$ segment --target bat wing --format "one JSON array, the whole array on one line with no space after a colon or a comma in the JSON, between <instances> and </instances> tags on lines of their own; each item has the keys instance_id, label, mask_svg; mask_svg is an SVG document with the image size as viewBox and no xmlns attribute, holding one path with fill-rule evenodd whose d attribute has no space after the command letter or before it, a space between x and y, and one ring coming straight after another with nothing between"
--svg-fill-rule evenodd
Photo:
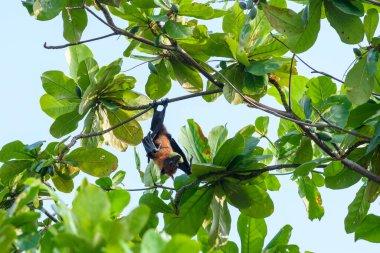
<instances>
[{"instance_id":1,"label":"bat wing","mask_svg":"<svg viewBox=\"0 0 380 253\"><path fill-rule=\"evenodd\" d=\"M154 108L154 112L153 117L151 123L151 127L152 139L154 140L156 137L158 133L163 127L163 126L167 104L163 104L164 108L160 111L157 110L157 107Z\"/></svg>"},{"instance_id":2,"label":"bat wing","mask_svg":"<svg viewBox=\"0 0 380 253\"><path fill-rule=\"evenodd\" d=\"M184 162L178 164L178 168L185 172L185 173L189 175L192 173L190 164L189 163L186 156L175 140L169 135L168 136L169 140L170 138L170 143L173 150L175 152L182 156Z\"/></svg>"},{"instance_id":3,"label":"bat wing","mask_svg":"<svg viewBox=\"0 0 380 253\"><path fill-rule=\"evenodd\" d=\"M148 158L153 158L154 152L155 154L158 150L158 149L154 143L153 140L152 133L150 132L143 138L142 142L147 154Z\"/></svg>"}]
</instances>

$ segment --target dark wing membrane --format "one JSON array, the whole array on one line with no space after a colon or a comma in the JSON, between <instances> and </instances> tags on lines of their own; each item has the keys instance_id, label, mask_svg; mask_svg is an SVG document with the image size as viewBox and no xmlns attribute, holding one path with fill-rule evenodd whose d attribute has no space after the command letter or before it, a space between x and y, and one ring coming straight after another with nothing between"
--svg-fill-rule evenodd
<instances>
[{"instance_id":1,"label":"dark wing membrane","mask_svg":"<svg viewBox=\"0 0 380 253\"><path fill-rule=\"evenodd\" d=\"M153 117L151 123L151 127L152 139L154 140L159 132L163 127L163 124L165 116L166 105L163 109L162 111L158 111L156 107L154 110L154 112Z\"/></svg>"},{"instance_id":2,"label":"dark wing membrane","mask_svg":"<svg viewBox=\"0 0 380 253\"><path fill-rule=\"evenodd\" d=\"M178 168L185 172L185 173L189 175L192 173L190 164L189 163L186 156L175 140L169 135L168 136L169 140L170 138L170 143L174 152L175 152L182 156L184 162L178 164Z\"/></svg>"},{"instance_id":3,"label":"dark wing membrane","mask_svg":"<svg viewBox=\"0 0 380 253\"><path fill-rule=\"evenodd\" d=\"M143 138L142 142L147 154L148 158L153 158L154 152L155 154L158 150L158 149L154 143L153 140L152 133L150 132Z\"/></svg>"}]
</instances>

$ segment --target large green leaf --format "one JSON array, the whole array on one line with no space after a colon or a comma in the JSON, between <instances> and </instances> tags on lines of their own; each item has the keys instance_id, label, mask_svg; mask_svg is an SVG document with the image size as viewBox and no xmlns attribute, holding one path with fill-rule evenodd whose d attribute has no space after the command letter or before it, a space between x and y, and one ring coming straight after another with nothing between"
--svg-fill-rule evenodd
<instances>
[{"instance_id":1,"label":"large green leaf","mask_svg":"<svg viewBox=\"0 0 380 253\"><path fill-rule=\"evenodd\" d=\"M134 23L146 24L148 20L146 16L141 12L136 5L128 3L127 1L122 1L120 5L116 8L110 6L109 8L111 13L116 16Z\"/></svg>"},{"instance_id":2,"label":"large green leaf","mask_svg":"<svg viewBox=\"0 0 380 253\"><path fill-rule=\"evenodd\" d=\"M228 243L228 236L230 231L231 225L231 216L228 207L227 201L225 196L223 196L223 192L218 188L215 190L218 191L215 195L211 203L212 216L212 220L211 225L208 232L209 234L209 243L215 247L215 248L219 248L224 245Z\"/></svg>"},{"instance_id":3,"label":"large green leaf","mask_svg":"<svg viewBox=\"0 0 380 253\"><path fill-rule=\"evenodd\" d=\"M129 204L130 200L130 195L126 190L120 189L115 189L108 192L107 193L110 203L111 206L110 211L111 217L115 217L119 216L128 204Z\"/></svg>"},{"instance_id":4,"label":"large green leaf","mask_svg":"<svg viewBox=\"0 0 380 253\"><path fill-rule=\"evenodd\" d=\"M86 173L96 177L102 177L109 176L118 166L118 161L117 157L105 150L100 148L87 148L81 147L72 151L72 152L65 156L65 161L68 161L81 170Z\"/></svg>"},{"instance_id":5,"label":"large green leaf","mask_svg":"<svg viewBox=\"0 0 380 253\"><path fill-rule=\"evenodd\" d=\"M166 22L164 28L167 34L172 38L176 39L185 38L191 36L193 33L191 28L180 23L170 20Z\"/></svg>"},{"instance_id":6,"label":"large green leaf","mask_svg":"<svg viewBox=\"0 0 380 253\"><path fill-rule=\"evenodd\" d=\"M65 193L71 193L74 188L74 184L73 179L70 178L68 179L62 177L57 174L52 177L52 182L53 180L54 185L58 191Z\"/></svg>"},{"instance_id":7,"label":"large green leaf","mask_svg":"<svg viewBox=\"0 0 380 253\"><path fill-rule=\"evenodd\" d=\"M112 131L112 135L120 141L126 144L135 146L141 142L143 135L142 129L140 125L136 120L133 120L128 122L113 130ZM130 117L127 112L120 109L114 112L107 110L106 111L107 122L103 118L103 129L107 129L111 127L121 123L129 119ZM112 142L109 142L109 136L105 134L105 141L115 148L117 148L117 146L112 145Z\"/></svg>"},{"instance_id":8,"label":"large green leaf","mask_svg":"<svg viewBox=\"0 0 380 253\"><path fill-rule=\"evenodd\" d=\"M176 80L180 83L183 88L189 92L194 93L196 93L202 91L203 87L203 83L202 79L200 75L196 70L189 66L184 64L179 61L172 59L170 61Z\"/></svg>"},{"instance_id":9,"label":"large green leaf","mask_svg":"<svg viewBox=\"0 0 380 253\"><path fill-rule=\"evenodd\" d=\"M302 33L293 35L288 37L288 45L294 53L301 53L307 50L314 45L318 35L320 29L320 25L321 11L323 0L310 0L308 4L303 11L308 13L306 23L305 29Z\"/></svg>"},{"instance_id":10,"label":"large green leaf","mask_svg":"<svg viewBox=\"0 0 380 253\"><path fill-rule=\"evenodd\" d=\"M207 138L204 135L200 126L192 119L188 119L188 127L184 126L180 129L179 140L182 145L188 154L193 156L194 163L205 163L210 162L211 158L210 149Z\"/></svg>"},{"instance_id":11,"label":"large green leaf","mask_svg":"<svg viewBox=\"0 0 380 253\"><path fill-rule=\"evenodd\" d=\"M66 5L67 0L53 0L55 1L47 0L36 0L33 5L33 11L34 15L37 19L38 20L44 21L52 19L58 15L64 8Z\"/></svg>"},{"instance_id":12,"label":"large green leaf","mask_svg":"<svg viewBox=\"0 0 380 253\"><path fill-rule=\"evenodd\" d=\"M236 1L234 5L229 9L227 14L223 17L223 22L222 26L223 30L226 34L232 34L236 40L238 39L241 32L246 19L246 16L243 11L239 6L238 2Z\"/></svg>"},{"instance_id":13,"label":"large green leaf","mask_svg":"<svg viewBox=\"0 0 380 253\"><path fill-rule=\"evenodd\" d=\"M182 16L188 16L197 18L205 20L211 19L222 16L226 12L220 10L216 11L210 6L208 4L198 3L191 3L187 4L181 4L179 10L178 14Z\"/></svg>"},{"instance_id":14,"label":"large green leaf","mask_svg":"<svg viewBox=\"0 0 380 253\"><path fill-rule=\"evenodd\" d=\"M3 252L9 252L9 250L11 250L12 245L16 239L17 238L16 229L11 225L1 225L0 230L0 246Z\"/></svg>"},{"instance_id":15,"label":"large green leaf","mask_svg":"<svg viewBox=\"0 0 380 253\"><path fill-rule=\"evenodd\" d=\"M373 214L368 214L365 218L361 224L359 225L355 231L355 240L362 239L369 241L369 242L380 243L380 217Z\"/></svg>"},{"instance_id":16,"label":"large green leaf","mask_svg":"<svg viewBox=\"0 0 380 253\"><path fill-rule=\"evenodd\" d=\"M171 82L168 71L167 70L164 61L159 61L161 62L155 65L155 66L157 70L157 73L151 73L148 78L145 88L145 91L149 98L153 99L158 99L163 97L168 93L171 88Z\"/></svg>"},{"instance_id":17,"label":"large green leaf","mask_svg":"<svg viewBox=\"0 0 380 253\"><path fill-rule=\"evenodd\" d=\"M176 253L180 252L193 253L198 253L200 249L200 248L197 242L192 240L187 236L178 234L177 234L172 237L172 238L164 248L161 252L162 253Z\"/></svg>"},{"instance_id":18,"label":"large green leaf","mask_svg":"<svg viewBox=\"0 0 380 253\"><path fill-rule=\"evenodd\" d=\"M226 167L212 164L204 163L198 164L200 163L192 163L191 167L192 171L192 176L197 177L211 173L217 173L221 172L226 171Z\"/></svg>"},{"instance_id":19,"label":"large green leaf","mask_svg":"<svg viewBox=\"0 0 380 253\"><path fill-rule=\"evenodd\" d=\"M297 14L293 11L289 9L276 7L268 4L263 4L262 6L265 14L272 27L281 33L288 37L292 37L292 36L301 34L305 30L303 22L301 16Z\"/></svg>"},{"instance_id":20,"label":"large green leaf","mask_svg":"<svg viewBox=\"0 0 380 253\"><path fill-rule=\"evenodd\" d=\"M50 95L54 97L57 100L67 100L71 102L79 102L79 98L76 93L76 84L74 80L65 76L63 72L57 71L47 71L42 74L41 78L44 90Z\"/></svg>"},{"instance_id":21,"label":"large green leaf","mask_svg":"<svg viewBox=\"0 0 380 253\"><path fill-rule=\"evenodd\" d=\"M331 78L324 76L318 76L320 77L313 78L308 81L306 85L308 89L307 88L306 94L311 100L313 105L317 107L318 108L320 108L322 103L330 97L330 96L335 94L337 90L336 85L336 84L332 82Z\"/></svg>"},{"instance_id":22,"label":"large green leaf","mask_svg":"<svg viewBox=\"0 0 380 253\"><path fill-rule=\"evenodd\" d=\"M87 14L85 10L83 9L76 9L72 10L64 9L62 12L62 17L64 26L63 37L68 41L72 43L76 43L76 42L80 41L83 32L87 25ZM81 1L80 0L79 3L79 7L81 3Z\"/></svg>"},{"instance_id":23,"label":"large green leaf","mask_svg":"<svg viewBox=\"0 0 380 253\"><path fill-rule=\"evenodd\" d=\"M320 220L324 214L324 209L322 205L322 201L321 196L317 188L312 180L308 177L300 177L297 182L298 182L299 187L298 191L299 195L303 200L310 220L313 220L317 218Z\"/></svg>"},{"instance_id":24,"label":"large green leaf","mask_svg":"<svg viewBox=\"0 0 380 253\"><path fill-rule=\"evenodd\" d=\"M226 181L222 181L222 187L227 197L228 202L239 209L241 213L255 218L264 218L270 216L274 210L274 206L272 201L268 193L258 186L254 185L244 185L240 183L233 183Z\"/></svg>"},{"instance_id":25,"label":"large green leaf","mask_svg":"<svg viewBox=\"0 0 380 253\"><path fill-rule=\"evenodd\" d=\"M367 15L364 18L364 29L365 33L368 43L371 43L379 21L379 15L377 10L373 8L367 11Z\"/></svg>"},{"instance_id":26,"label":"large green leaf","mask_svg":"<svg viewBox=\"0 0 380 253\"><path fill-rule=\"evenodd\" d=\"M238 219L237 227L241 242L241 253L260 253L262 249L264 244L264 240L267 234L267 227L264 219L258 219L252 218L241 213Z\"/></svg>"},{"instance_id":27,"label":"large green leaf","mask_svg":"<svg viewBox=\"0 0 380 253\"><path fill-rule=\"evenodd\" d=\"M347 123L347 127L357 128L358 127L363 124L364 124L365 121L378 116L380 115L380 104L372 103L365 103L363 104L358 106L351 110L348 119Z\"/></svg>"},{"instance_id":28,"label":"large green leaf","mask_svg":"<svg viewBox=\"0 0 380 253\"><path fill-rule=\"evenodd\" d=\"M78 105L77 103L73 103L66 100L58 100L56 99L52 96L48 94L44 94L40 99L40 105L42 110L49 116L54 119L64 114L71 112L76 109Z\"/></svg>"},{"instance_id":29,"label":"large green leaf","mask_svg":"<svg viewBox=\"0 0 380 253\"><path fill-rule=\"evenodd\" d=\"M95 84L95 77L99 69L97 62L92 58L89 57L79 63L77 71L77 82L79 86L81 89L82 93L86 90L88 86Z\"/></svg>"},{"instance_id":30,"label":"large green leaf","mask_svg":"<svg viewBox=\"0 0 380 253\"><path fill-rule=\"evenodd\" d=\"M93 109L87 114L87 115L84 121L84 125L83 129L81 133L83 134L87 134L101 131L100 124L100 120L98 114L98 112ZM83 147L90 148L94 148L98 147L102 140L101 136L92 136L94 137L83 138L79 141L81 141L81 146Z\"/></svg>"},{"instance_id":31,"label":"large green leaf","mask_svg":"<svg viewBox=\"0 0 380 253\"><path fill-rule=\"evenodd\" d=\"M362 3L361 2L357 0L345 1L335 0L331 0L331 1L334 5L336 7L343 12L347 14L354 15L359 17L363 16L364 12L364 8Z\"/></svg>"},{"instance_id":32,"label":"large green leaf","mask_svg":"<svg viewBox=\"0 0 380 253\"><path fill-rule=\"evenodd\" d=\"M288 53L288 48L271 36L267 36L260 44L255 47L250 48L248 56L251 58L256 59L267 59L270 57L278 57L283 56L287 51ZM286 38L283 36L277 36L279 40L284 41L285 41L286 44Z\"/></svg>"},{"instance_id":33,"label":"large green leaf","mask_svg":"<svg viewBox=\"0 0 380 253\"><path fill-rule=\"evenodd\" d=\"M224 126L217 126L213 128L212 128L208 136L208 142L210 147L211 155L214 156L216 156L215 155L221 146L224 142L228 134L228 131L226 127Z\"/></svg>"},{"instance_id":34,"label":"large green leaf","mask_svg":"<svg viewBox=\"0 0 380 253\"><path fill-rule=\"evenodd\" d=\"M124 233L124 240L130 240L136 236L137 234L141 232L147 223L150 216L150 208L145 205L139 205L138 207L131 211L129 215L125 217L121 220L123 227Z\"/></svg>"},{"instance_id":35,"label":"large green leaf","mask_svg":"<svg viewBox=\"0 0 380 253\"><path fill-rule=\"evenodd\" d=\"M325 0L324 3L325 11L327 18L331 25L336 31L340 37L341 41L348 44L355 44L360 43L363 39L364 35L364 31L363 24L358 16L348 14L343 12L339 9L329 0Z\"/></svg>"},{"instance_id":36,"label":"large green leaf","mask_svg":"<svg viewBox=\"0 0 380 253\"><path fill-rule=\"evenodd\" d=\"M28 169L32 165L32 161L28 160L10 160L12 161L8 161L4 162L0 168L0 181L4 184L6 184L16 176L20 173Z\"/></svg>"},{"instance_id":37,"label":"large green leaf","mask_svg":"<svg viewBox=\"0 0 380 253\"><path fill-rule=\"evenodd\" d=\"M355 184L361 179L361 175L347 168L344 168L342 164L338 161L334 161L327 166L324 171L326 187L332 189L343 189L351 186Z\"/></svg>"},{"instance_id":38,"label":"large green leaf","mask_svg":"<svg viewBox=\"0 0 380 253\"><path fill-rule=\"evenodd\" d=\"M190 236L194 236L197 232L202 224L209 210L210 204L213 197L214 187L206 187L198 190L188 199L179 207L179 214L164 214L165 227L165 231L170 234L175 234L179 233L186 234Z\"/></svg>"},{"instance_id":39,"label":"large green leaf","mask_svg":"<svg viewBox=\"0 0 380 253\"><path fill-rule=\"evenodd\" d=\"M77 74L79 66L80 63L84 60L88 58L92 58L93 56L92 52L91 51L86 45L82 44L79 45L71 46L67 49L66 54L66 60L70 70L70 76L75 80L77 80Z\"/></svg>"},{"instance_id":40,"label":"large green leaf","mask_svg":"<svg viewBox=\"0 0 380 253\"><path fill-rule=\"evenodd\" d=\"M258 76L263 75L276 71L282 64L282 62L278 60L274 59L269 59L265 60L253 61L250 65L245 68L245 71Z\"/></svg>"},{"instance_id":41,"label":"large green leaf","mask_svg":"<svg viewBox=\"0 0 380 253\"><path fill-rule=\"evenodd\" d=\"M64 114L55 119L54 123L51 125L50 130L51 135L56 138L60 138L74 131L78 126L78 122L82 119L84 115L80 115L78 112L78 105L73 111Z\"/></svg>"},{"instance_id":42,"label":"large green leaf","mask_svg":"<svg viewBox=\"0 0 380 253\"><path fill-rule=\"evenodd\" d=\"M106 192L92 184L85 185L83 183L77 195L73 201L72 211L75 218L74 220L77 226L78 232L83 236L92 241L101 223L108 219L110 214L111 206ZM70 221L64 219L65 223Z\"/></svg>"},{"instance_id":43,"label":"large green leaf","mask_svg":"<svg viewBox=\"0 0 380 253\"><path fill-rule=\"evenodd\" d=\"M213 160L214 165L224 166L226 167L235 157L243 153L245 145L245 143L244 139L242 135L238 133L232 138L225 141L216 154Z\"/></svg>"},{"instance_id":44,"label":"large green leaf","mask_svg":"<svg viewBox=\"0 0 380 253\"><path fill-rule=\"evenodd\" d=\"M20 141L16 140L18 141L15 141L5 144L0 151L0 162L4 163L5 162L12 159L30 159L32 158L31 154L27 154L29 153L24 150L25 144L24 144Z\"/></svg>"},{"instance_id":45,"label":"large green leaf","mask_svg":"<svg viewBox=\"0 0 380 253\"><path fill-rule=\"evenodd\" d=\"M354 199L348 207L348 213L344 220L345 228L345 229L347 233L351 233L355 231L356 229L361 223L366 216L370 206L370 203L366 200L364 195L366 187L362 186L356 194L355 198Z\"/></svg>"},{"instance_id":46,"label":"large green leaf","mask_svg":"<svg viewBox=\"0 0 380 253\"><path fill-rule=\"evenodd\" d=\"M158 232L153 229L151 229L147 231L143 234L141 246L140 253L160 253L165 246L166 242L165 241Z\"/></svg>"},{"instance_id":47,"label":"large green leaf","mask_svg":"<svg viewBox=\"0 0 380 253\"><path fill-rule=\"evenodd\" d=\"M168 206L165 202L156 195L152 193L146 193L142 195L139 201L139 204L143 204L149 207L151 211L151 213L172 213L173 211L173 209Z\"/></svg>"},{"instance_id":48,"label":"large green leaf","mask_svg":"<svg viewBox=\"0 0 380 253\"><path fill-rule=\"evenodd\" d=\"M276 250L277 247L283 245L287 245L289 242L291 235L292 231L292 227L289 225L284 225L286 226L282 227L279 231L265 247L264 250L269 250L270 253L272 250ZM277 251L274 251L272 252L276 252Z\"/></svg>"},{"instance_id":49,"label":"large green leaf","mask_svg":"<svg viewBox=\"0 0 380 253\"><path fill-rule=\"evenodd\" d=\"M348 97L352 103L359 105L363 104L368 101L371 95L372 91L374 87L374 77L369 77L366 65L366 57L364 57L356 63L350 70L347 74L345 81L345 85L347 92Z\"/></svg>"}]
</instances>

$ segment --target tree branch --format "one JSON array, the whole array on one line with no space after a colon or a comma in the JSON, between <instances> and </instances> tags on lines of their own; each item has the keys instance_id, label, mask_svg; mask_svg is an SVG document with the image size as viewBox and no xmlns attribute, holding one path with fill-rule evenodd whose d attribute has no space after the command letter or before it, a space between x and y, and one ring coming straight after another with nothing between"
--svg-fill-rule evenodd
<instances>
[{"instance_id":1,"label":"tree branch","mask_svg":"<svg viewBox=\"0 0 380 253\"><path fill-rule=\"evenodd\" d=\"M61 45L55 46L48 46L46 42L45 41L44 45L43 45L45 49L61 49L66 48L70 46L73 46L82 44L86 43L103 39L113 36L118 35L117 33L110 33L110 34L98 37L91 39L81 41L73 43L69 43Z\"/></svg>"},{"instance_id":2,"label":"tree branch","mask_svg":"<svg viewBox=\"0 0 380 253\"><path fill-rule=\"evenodd\" d=\"M291 62L289 74L289 78L288 91L288 98L289 102L288 102L290 110L291 112L291 88L292 76L293 70L292 70L294 62L294 59L296 55L294 53L291 59Z\"/></svg>"},{"instance_id":3,"label":"tree branch","mask_svg":"<svg viewBox=\"0 0 380 253\"><path fill-rule=\"evenodd\" d=\"M58 219L54 217L55 216L51 214L44 208L40 208L42 209L37 209L39 210L43 213L50 219L54 222L57 223L59 223L59 220Z\"/></svg>"},{"instance_id":4,"label":"tree branch","mask_svg":"<svg viewBox=\"0 0 380 253\"><path fill-rule=\"evenodd\" d=\"M380 2L373 0L363 0L368 3L376 6L380 6Z\"/></svg>"}]
</instances>

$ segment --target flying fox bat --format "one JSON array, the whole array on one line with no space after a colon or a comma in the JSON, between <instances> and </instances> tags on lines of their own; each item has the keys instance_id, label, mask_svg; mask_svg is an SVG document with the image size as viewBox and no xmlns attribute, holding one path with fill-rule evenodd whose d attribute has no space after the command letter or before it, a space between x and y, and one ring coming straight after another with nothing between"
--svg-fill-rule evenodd
<instances>
[{"instance_id":1,"label":"flying fox bat","mask_svg":"<svg viewBox=\"0 0 380 253\"><path fill-rule=\"evenodd\" d=\"M184 153L177 143L168 132L163 124L165 116L165 112L168 102L166 99L163 104L163 109L160 111L157 110L158 105L154 105L154 112L151 124L150 132L143 138L143 145L147 153L148 160L152 159L160 170L162 174L166 174L172 177L176 172L178 168L185 172L187 175L191 174L191 167Z\"/></svg>"}]
</instances>

